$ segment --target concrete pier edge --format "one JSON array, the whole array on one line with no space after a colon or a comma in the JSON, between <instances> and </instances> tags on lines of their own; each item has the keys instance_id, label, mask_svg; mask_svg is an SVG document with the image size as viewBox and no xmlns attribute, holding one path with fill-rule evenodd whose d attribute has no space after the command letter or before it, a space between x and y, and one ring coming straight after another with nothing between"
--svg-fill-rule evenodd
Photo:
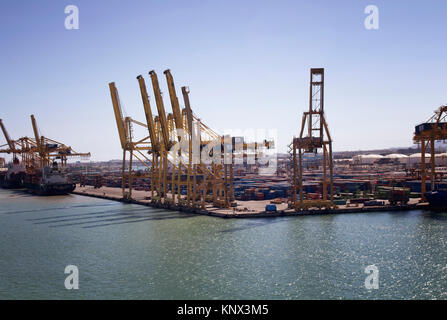
<instances>
[{"instance_id":1,"label":"concrete pier edge","mask_svg":"<svg viewBox=\"0 0 447 320\"><path fill-rule=\"evenodd\" d=\"M159 208L187 213L191 213L200 215L204 215L222 218L266 218L292 216L324 215L339 214L365 213L372 212L399 211L405 211L426 209L430 206L426 203L420 204L416 204L401 206L384 206L364 207L345 209L330 209L314 210L292 211L287 211L282 210L274 212L267 212L265 211L257 213L239 213L235 214L231 213L219 213L197 208L183 207L168 205L163 205L139 201L137 200L129 200L121 198L112 197L105 195L91 194L84 192L73 191L72 194L116 201L126 203L136 204L150 207Z\"/></svg>"}]
</instances>

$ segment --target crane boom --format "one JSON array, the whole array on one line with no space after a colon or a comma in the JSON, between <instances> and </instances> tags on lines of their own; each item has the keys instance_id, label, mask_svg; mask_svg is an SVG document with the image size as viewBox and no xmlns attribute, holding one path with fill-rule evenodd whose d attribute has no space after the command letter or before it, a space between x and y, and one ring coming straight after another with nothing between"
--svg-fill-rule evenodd
<instances>
[{"instance_id":1,"label":"crane boom","mask_svg":"<svg viewBox=\"0 0 447 320\"><path fill-rule=\"evenodd\" d=\"M154 70L153 70L149 72L149 73L151 77L154 93L155 98L159 116L159 120L161 125L163 141L166 150L168 150L170 147L169 132L167 120L165 111L163 101L160 90L157 76Z\"/></svg>"},{"instance_id":2,"label":"crane boom","mask_svg":"<svg viewBox=\"0 0 447 320\"><path fill-rule=\"evenodd\" d=\"M0 125L6 140L9 147L12 152L15 153L16 149L15 148L14 142L11 140L9 135L3 123L2 119L0 119Z\"/></svg>"},{"instance_id":3,"label":"crane boom","mask_svg":"<svg viewBox=\"0 0 447 320\"><path fill-rule=\"evenodd\" d=\"M49 158L46 157L46 155L43 144L44 142L44 137L40 136L37 125L34 115L31 115L31 120L35 138L36 142L37 149L40 159L40 163L42 167L43 167L46 162Z\"/></svg>"},{"instance_id":4,"label":"crane boom","mask_svg":"<svg viewBox=\"0 0 447 320\"><path fill-rule=\"evenodd\" d=\"M120 139L121 145L123 149L126 148L127 138L126 131L124 127L124 121L121 107L120 105L118 91L116 87L114 82L110 82L109 85L111 96L113 107Z\"/></svg>"},{"instance_id":5,"label":"crane boom","mask_svg":"<svg viewBox=\"0 0 447 320\"><path fill-rule=\"evenodd\" d=\"M182 89L182 93L184 100L187 118L188 126L188 130L190 133L191 134L192 133L192 129L193 117L192 110L190 105L189 94L189 88L185 86L184 86L180 89Z\"/></svg>"},{"instance_id":6,"label":"crane boom","mask_svg":"<svg viewBox=\"0 0 447 320\"><path fill-rule=\"evenodd\" d=\"M34 115L31 115L31 120L34 134L36 142L37 147L39 151L39 154L42 151L41 138L39 134L36 121Z\"/></svg>"},{"instance_id":7,"label":"crane boom","mask_svg":"<svg viewBox=\"0 0 447 320\"><path fill-rule=\"evenodd\" d=\"M145 81L142 75L138 75L137 78L139 83L141 94L143 104L146 118L147 125L153 151L158 151L158 143L155 129L155 125L152 113L149 99L146 88Z\"/></svg>"},{"instance_id":8,"label":"crane boom","mask_svg":"<svg viewBox=\"0 0 447 320\"><path fill-rule=\"evenodd\" d=\"M174 82L172 75L169 69L168 69L163 72L166 76L171 103L174 117L175 124L177 129L183 129L183 125L181 113L178 99L176 93ZM179 139L181 138L179 134Z\"/></svg>"}]
</instances>

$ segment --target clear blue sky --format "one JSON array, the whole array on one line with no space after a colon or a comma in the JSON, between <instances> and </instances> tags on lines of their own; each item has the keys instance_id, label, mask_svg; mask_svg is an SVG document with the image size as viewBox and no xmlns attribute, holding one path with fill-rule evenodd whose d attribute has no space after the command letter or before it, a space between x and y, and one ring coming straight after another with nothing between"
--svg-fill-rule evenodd
<instances>
[{"instance_id":1,"label":"clear blue sky","mask_svg":"<svg viewBox=\"0 0 447 320\"><path fill-rule=\"evenodd\" d=\"M76 150L92 152L92 161L121 158L121 152L107 84L115 80L127 114L142 121L144 117L136 76L154 69L158 72L165 98L165 106L171 112L163 70L170 68L178 88L183 85L190 86L193 111L207 124L222 134L225 129L252 128L277 129L279 151L284 152L293 135L298 134L302 112L307 109L310 67L324 67L326 75L325 109L336 151L410 146L414 125L426 120L436 108L447 101L445 82L447 66L446 33L447 1L362 0L342 1L246 1L242 0L208 1L150 1L2 0L0 4L0 64L1 116L13 138L33 134L28 115L35 113L42 134L70 145ZM380 11L379 31L364 29L365 7L370 4L377 5ZM80 30L64 29L65 5L78 5ZM6 142L1 136L0 144Z\"/></svg>"}]
</instances>

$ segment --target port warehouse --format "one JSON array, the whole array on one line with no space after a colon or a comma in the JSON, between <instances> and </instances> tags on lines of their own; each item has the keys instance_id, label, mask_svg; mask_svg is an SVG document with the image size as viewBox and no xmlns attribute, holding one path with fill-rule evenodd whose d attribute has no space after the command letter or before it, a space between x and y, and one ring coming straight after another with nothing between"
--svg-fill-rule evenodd
<instances>
[{"instance_id":1,"label":"port warehouse","mask_svg":"<svg viewBox=\"0 0 447 320\"><path fill-rule=\"evenodd\" d=\"M441 188L446 186L443 177L447 163L447 153L434 153L434 141L444 140L442 134L446 128L445 122L440 122L442 107L438 112L436 122L430 121L416 126L414 141L424 146L412 154L391 153L387 154L357 154L348 159L338 155L332 160L331 141L323 111L323 90L318 89L324 85L324 69L311 69L311 91L316 86L320 95L319 106L310 105L309 112L303 114L301 136L304 130L305 122L309 118L309 123L314 123L311 118L315 116L320 123L320 135L314 135L315 128L309 128L309 135L295 140L293 144L294 153L278 159L278 167L274 175L264 176L259 174L260 168L256 165L231 165L229 176L225 165L208 176L210 180L220 184L220 189L216 190L203 184L191 186L182 182L184 176L193 176L179 166L175 174L175 165L158 153L160 168L154 168L150 159L142 160L132 168L132 160L123 159L121 167L114 170L104 169L103 165L73 163L66 167L73 181L85 185L113 187L122 187L124 197L131 197L127 190L152 191L151 199L155 195L165 197L161 202L176 201L174 192L178 192L177 199L180 205L183 196L189 196L192 191L201 188L202 206L209 193L214 193L215 203L222 207L228 207L233 200L276 200L276 203L294 203L294 210L302 209L303 201L321 200L331 204L344 204L343 200L356 198L366 200L376 198L375 193L379 187L407 188L412 198L422 198L425 190L433 189L435 184ZM174 114L168 114L163 121L163 107L159 92L157 97L158 84L155 72L150 71L159 115L152 119L158 124L156 136L160 137L163 133L163 122L170 131L165 134L166 140L171 139L182 125L186 128L192 114L185 108L180 113L171 74L168 69L166 73ZM117 90L112 82L110 86L119 132L123 134L120 124L141 123L129 118L119 118L120 110L117 95ZM131 141L132 137L120 136L124 154L135 152L137 143ZM300 170L300 182L296 177L291 181L291 162L297 163L297 152L300 148L300 165L305 165ZM142 92L143 104L149 102L144 100L145 85L140 75L138 79ZM255 149L263 146L268 146L268 142L255 143ZM430 166L431 174L428 183L425 168ZM165 142L162 138L149 142L153 145ZM322 156L313 154L316 149L322 149ZM424 154L428 146L433 158ZM205 126L208 136L215 133ZM437 136L432 135L424 136L428 132L435 132ZM172 199L167 199L167 189L171 194ZM313 75L320 76L319 80L313 80ZM158 170L159 177L154 176L154 170ZM88 165L90 173L83 172ZM160 185L154 188L154 180ZM172 180L167 182L168 173ZM161 165L162 161L167 161L166 165ZM185 91L183 86L182 91L185 98ZM52 148L58 148L57 142ZM203 168L199 176L203 177ZM248 153L249 148L242 149ZM330 179L326 174L330 171ZM131 132L128 126L125 130ZM240 143L245 144L240 137ZM139 150L149 150L145 147ZM294 191L290 186L295 185ZM298 186L301 191L297 194ZM164 193L161 188L166 188Z\"/></svg>"}]
</instances>

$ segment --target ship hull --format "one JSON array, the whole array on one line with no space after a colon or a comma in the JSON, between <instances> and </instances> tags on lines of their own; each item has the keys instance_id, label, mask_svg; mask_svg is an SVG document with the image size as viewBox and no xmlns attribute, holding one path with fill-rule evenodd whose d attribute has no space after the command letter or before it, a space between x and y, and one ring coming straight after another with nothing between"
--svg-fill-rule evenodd
<instances>
[{"instance_id":1,"label":"ship hull","mask_svg":"<svg viewBox=\"0 0 447 320\"><path fill-rule=\"evenodd\" d=\"M429 203L430 207L436 209L447 209L447 191L445 190L436 190L438 191L433 191L425 193L425 197Z\"/></svg>"},{"instance_id":2,"label":"ship hull","mask_svg":"<svg viewBox=\"0 0 447 320\"><path fill-rule=\"evenodd\" d=\"M26 186L29 191L37 195L43 195L47 196L56 195L65 195L71 193L75 188L75 184L69 183L65 184L51 184L41 185L33 184L29 184Z\"/></svg>"},{"instance_id":3,"label":"ship hull","mask_svg":"<svg viewBox=\"0 0 447 320\"><path fill-rule=\"evenodd\" d=\"M23 188L23 184L20 182L16 181L10 182L12 181L6 181L1 183L0 182L0 187L7 189L19 189Z\"/></svg>"},{"instance_id":4,"label":"ship hull","mask_svg":"<svg viewBox=\"0 0 447 320\"><path fill-rule=\"evenodd\" d=\"M12 174L9 179L5 176L1 177L0 180L0 187L8 189L19 189L24 187L23 184L23 179L25 175L19 174L16 175Z\"/></svg>"}]
</instances>

